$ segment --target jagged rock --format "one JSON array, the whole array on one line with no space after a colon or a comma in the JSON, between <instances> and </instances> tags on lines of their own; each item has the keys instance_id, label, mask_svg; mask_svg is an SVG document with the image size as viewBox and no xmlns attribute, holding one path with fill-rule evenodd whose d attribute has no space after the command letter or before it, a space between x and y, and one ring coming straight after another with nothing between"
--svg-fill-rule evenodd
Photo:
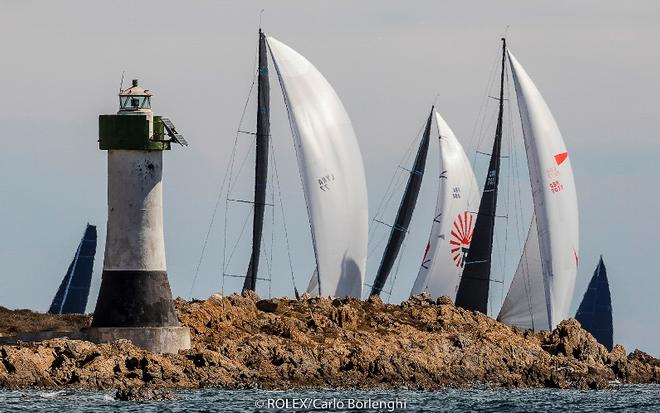
<instances>
[{"instance_id":1,"label":"jagged rock","mask_svg":"<svg viewBox=\"0 0 660 413\"><path fill-rule=\"evenodd\" d=\"M454 304L452 300L447 296L443 296L445 295L438 297L437 301L436 299L436 304L439 305L452 305Z\"/></svg>"},{"instance_id":2,"label":"jagged rock","mask_svg":"<svg viewBox=\"0 0 660 413\"><path fill-rule=\"evenodd\" d=\"M213 293L207 300L208 302L213 304L220 305L222 304L223 297L222 295L218 293Z\"/></svg>"},{"instance_id":3,"label":"jagged rock","mask_svg":"<svg viewBox=\"0 0 660 413\"><path fill-rule=\"evenodd\" d=\"M255 302L255 303L260 300L259 296L258 295L255 291L247 289L244 289L241 294L241 295L243 298L247 298Z\"/></svg>"},{"instance_id":4,"label":"jagged rock","mask_svg":"<svg viewBox=\"0 0 660 413\"><path fill-rule=\"evenodd\" d=\"M620 345L609 353L573 320L564 321L552 332L523 331L506 326L482 314L457 308L447 297L432 301L427 294L412 297L400 305L383 304L376 296L364 301L354 299L324 298L259 300L252 292L201 301L175 300L180 323L190 328L193 348L177 354L151 354L126 341L97 345L83 341L56 339L36 344L0 345L0 388L73 386L79 388L107 389L116 388L194 388L201 387L282 389L302 387L384 388L435 389L448 386L468 386L485 383L510 387L533 386L584 388L603 388L611 379L627 383L660 383L660 361L638 350L628 355Z\"/></svg>"},{"instance_id":5,"label":"jagged rock","mask_svg":"<svg viewBox=\"0 0 660 413\"><path fill-rule=\"evenodd\" d=\"M260 310L264 312L273 313L277 312L278 306L279 304L277 300L261 300L256 303L256 307Z\"/></svg>"},{"instance_id":6,"label":"jagged rock","mask_svg":"<svg viewBox=\"0 0 660 413\"><path fill-rule=\"evenodd\" d=\"M372 306L381 307L383 304L383 302L380 296L375 294L370 296L369 297L367 300L368 303L374 305Z\"/></svg>"}]
</instances>

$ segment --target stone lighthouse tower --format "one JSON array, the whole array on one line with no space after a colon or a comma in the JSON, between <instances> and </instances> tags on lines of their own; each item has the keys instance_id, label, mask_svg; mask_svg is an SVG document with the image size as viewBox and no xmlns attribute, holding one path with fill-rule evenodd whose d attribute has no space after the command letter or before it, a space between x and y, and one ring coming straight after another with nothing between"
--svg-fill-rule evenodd
<instances>
[{"instance_id":1,"label":"stone lighthouse tower","mask_svg":"<svg viewBox=\"0 0 660 413\"><path fill-rule=\"evenodd\" d=\"M172 352L191 347L189 330L180 326L174 308L166 267L163 226L162 183L163 151L170 150L172 142L188 145L176 131L169 119L154 115L151 109L151 93L139 86L135 79L131 86L119 93L119 110L116 115L99 115L99 148L107 151L108 197L108 215L102 281L91 327L88 332L91 341L106 342L118 339L129 339L139 346L154 352Z\"/></svg>"}]
</instances>

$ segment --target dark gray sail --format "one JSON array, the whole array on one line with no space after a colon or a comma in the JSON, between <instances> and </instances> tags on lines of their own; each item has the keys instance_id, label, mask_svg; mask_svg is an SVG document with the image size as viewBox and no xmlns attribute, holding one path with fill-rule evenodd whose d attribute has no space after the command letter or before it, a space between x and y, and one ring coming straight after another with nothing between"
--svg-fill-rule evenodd
<instances>
[{"instance_id":1,"label":"dark gray sail","mask_svg":"<svg viewBox=\"0 0 660 413\"><path fill-rule=\"evenodd\" d=\"M85 313L90 288L97 242L97 232L95 226L88 224L83 237L76 251L75 255L59 288L52 302L48 312L52 314Z\"/></svg>"},{"instance_id":2,"label":"dark gray sail","mask_svg":"<svg viewBox=\"0 0 660 413\"><path fill-rule=\"evenodd\" d=\"M252 250L243 289L255 290L259 263L261 242L262 238L265 207L268 170L268 161L270 125L269 112L269 90L268 67L265 36L259 29L258 86L258 92L256 146L254 212L253 217Z\"/></svg>"},{"instance_id":3,"label":"dark gray sail","mask_svg":"<svg viewBox=\"0 0 660 413\"><path fill-rule=\"evenodd\" d=\"M613 345L613 323L611 297L605 265L601 257L575 316L576 320L579 321L583 328L590 332L598 342L605 346L611 352Z\"/></svg>"},{"instance_id":4,"label":"dark gray sail","mask_svg":"<svg viewBox=\"0 0 660 413\"><path fill-rule=\"evenodd\" d=\"M434 109L432 106L424 131L408 181L393 225L390 234L370 295L379 295L383 288L399 253L402 244L405 238L416 204L424 173L429 143L432 118Z\"/></svg>"},{"instance_id":5,"label":"dark gray sail","mask_svg":"<svg viewBox=\"0 0 660 413\"><path fill-rule=\"evenodd\" d=\"M456 305L468 310L477 311L487 314L487 310L490 282L491 260L496 212L500 167L503 118L504 88L506 49L506 40L502 39L503 44L501 70L498 117L494 141L487 175L471 241L456 297Z\"/></svg>"}]
</instances>

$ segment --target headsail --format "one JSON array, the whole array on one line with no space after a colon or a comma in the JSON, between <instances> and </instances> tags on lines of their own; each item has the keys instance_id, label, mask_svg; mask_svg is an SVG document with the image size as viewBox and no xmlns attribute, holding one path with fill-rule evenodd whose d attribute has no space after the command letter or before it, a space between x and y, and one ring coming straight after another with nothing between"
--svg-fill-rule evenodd
<instances>
[{"instance_id":1,"label":"headsail","mask_svg":"<svg viewBox=\"0 0 660 413\"><path fill-rule=\"evenodd\" d=\"M542 261L539 246L538 228L535 215L533 216L528 235L518 266L497 319L508 325L537 331L551 328L547 309L546 292L543 274Z\"/></svg>"},{"instance_id":2,"label":"headsail","mask_svg":"<svg viewBox=\"0 0 660 413\"><path fill-rule=\"evenodd\" d=\"M540 93L526 72L512 54L508 52L522 124L538 232L538 240L545 285L547 310L551 329L567 317L574 290L579 254L577 196L571 164L565 144L557 125L548 107Z\"/></svg>"},{"instance_id":3,"label":"headsail","mask_svg":"<svg viewBox=\"0 0 660 413\"><path fill-rule=\"evenodd\" d=\"M575 316L576 320L580 322L583 328L590 332L598 342L605 346L610 352L613 347L613 327L611 298L606 269L601 255L599 262L590 282Z\"/></svg>"},{"instance_id":4,"label":"headsail","mask_svg":"<svg viewBox=\"0 0 660 413\"><path fill-rule=\"evenodd\" d=\"M252 244L252 250L243 289L255 290L258 271L265 207L268 172L268 161L270 125L270 115L268 65L265 35L259 30L258 88L257 116L256 149L255 175Z\"/></svg>"},{"instance_id":5,"label":"headsail","mask_svg":"<svg viewBox=\"0 0 660 413\"><path fill-rule=\"evenodd\" d=\"M368 219L366 179L358 142L349 118L335 91L319 71L305 58L289 47L268 35L267 42L280 82L287 105L308 212L317 265L319 287L317 292L324 296L347 296L360 297L365 273L367 251Z\"/></svg>"},{"instance_id":6,"label":"headsail","mask_svg":"<svg viewBox=\"0 0 660 413\"><path fill-rule=\"evenodd\" d=\"M424 174L429 144L432 119L434 108L432 107L427 120L423 134L409 178L385 249L378 269L370 295L379 295L385 285L386 281L399 253L402 244L405 238L416 204Z\"/></svg>"},{"instance_id":7,"label":"headsail","mask_svg":"<svg viewBox=\"0 0 660 413\"><path fill-rule=\"evenodd\" d=\"M471 241L476 208L479 202L479 193L476 179L468 158L453 132L438 112L434 111L439 134L440 176L436 207L430 236L421 266L411 293L413 295L426 291L434 297L445 295L455 299L465 257Z\"/></svg>"},{"instance_id":8,"label":"headsail","mask_svg":"<svg viewBox=\"0 0 660 413\"><path fill-rule=\"evenodd\" d=\"M465 261L465 265L460 282L456 297L456 305L469 310L479 311L487 315L490 284L491 263L497 202L501 156L501 148L503 124L505 63L506 41L502 38L503 44L501 69L498 118L488 171L481 198L470 248Z\"/></svg>"},{"instance_id":9,"label":"headsail","mask_svg":"<svg viewBox=\"0 0 660 413\"><path fill-rule=\"evenodd\" d=\"M48 312L52 314L81 313L85 313L90 288L97 241L97 232L95 226L88 224L76 251L75 255L59 288L52 302Z\"/></svg>"}]
</instances>

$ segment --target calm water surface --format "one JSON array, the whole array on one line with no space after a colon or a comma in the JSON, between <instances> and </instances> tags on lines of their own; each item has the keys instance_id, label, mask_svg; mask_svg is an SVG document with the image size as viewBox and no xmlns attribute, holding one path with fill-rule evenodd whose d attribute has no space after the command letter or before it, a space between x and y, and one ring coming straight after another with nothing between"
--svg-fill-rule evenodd
<instances>
[{"instance_id":1,"label":"calm water surface","mask_svg":"<svg viewBox=\"0 0 660 413\"><path fill-rule=\"evenodd\" d=\"M306 411L341 412L350 411L449 412L660 412L660 385L634 385L599 391L558 390L548 389L488 390L446 390L434 392L416 392L410 391L386 392L371 391L367 392L345 391L285 391L281 392L254 390L233 391L213 389L175 392L179 400L151 402L128 402L114 401L112 392L70 390L56 391L12 391L0 390L0 412L128 412L135 413L158 412L283 412Z\"/></svg>"}]
</instances>

